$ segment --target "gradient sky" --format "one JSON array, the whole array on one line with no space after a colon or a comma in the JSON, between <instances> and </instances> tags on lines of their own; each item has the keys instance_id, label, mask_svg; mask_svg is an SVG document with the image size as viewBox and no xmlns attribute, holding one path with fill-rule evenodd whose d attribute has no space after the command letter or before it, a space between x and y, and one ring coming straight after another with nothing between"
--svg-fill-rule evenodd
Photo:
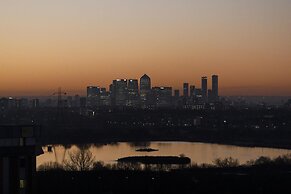
<instances>
[{"instance_id":1,"label":"gradient sky","mask_svg":"<svg viewBox=\"0 0 291 194\"><path fill-rule=\"evenodd\" d=\"M112 79L121 78L137 78L146 73L152 77L153 85L164 85L179 88L185 80L200 87L200 77L204 75L218 74L220 78L221 95L291 95L291 0L285 0L24 0L0 0L0 96L15 95L50 95L59 85L71 94L85 92L86 85L108 86Z\"/></svg>"}]
</instances>

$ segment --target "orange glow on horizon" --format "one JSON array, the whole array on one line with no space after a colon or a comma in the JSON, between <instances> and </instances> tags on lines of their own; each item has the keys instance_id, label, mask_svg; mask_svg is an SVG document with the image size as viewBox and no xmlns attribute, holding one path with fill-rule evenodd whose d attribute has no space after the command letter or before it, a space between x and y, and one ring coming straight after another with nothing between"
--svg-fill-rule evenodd
<instances>
[{"instance_id":1,"label":"orange glow on horizon","mask_svg":"<svg viewBox=\"0 0 291 194\"><path fill-rule=\"evenodd\" d=\"M27 95L48 95L60 86L72 94L84 94L87 85L96 85L108 88L112 80L118 78L138 78L146 73L152 78L153 86L163 85L181 89L183 82L188 82L200 88L200 78L205 75L209 77L209 82L211 86L211 74L219 74L220 95L291 95L291 28L290 17L291 2L283 1L267 1L255 0L251 2L226 0L223 5L219 2L206 0L190 1L182 2L158 0L154 2L147 1L135 2L128 0L121 2L116 0L83 2L79 1L49 1L41 3L35 0L24 2L12 1L0 3L0 96Z\"/></svg>"}]
</instances>

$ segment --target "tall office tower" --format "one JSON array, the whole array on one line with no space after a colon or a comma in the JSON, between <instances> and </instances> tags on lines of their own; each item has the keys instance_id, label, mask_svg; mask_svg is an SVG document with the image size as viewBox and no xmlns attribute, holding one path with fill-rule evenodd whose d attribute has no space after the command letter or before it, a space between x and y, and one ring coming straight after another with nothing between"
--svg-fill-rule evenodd
<instances>
[{"instance_id":1,"label":"tall office tower","mask_svg":"<svg viewBox=\"0 0 291 194\"><path fill-rule=\"evenodd\" d=\"M113 80L112 87L112 91L113 95L114 105L118 107L125 107L126 105L127 100L128 96L127 83L127 79L115 79L117 80Z\"/></svg>"},{"instance_id":2,"label":"tall office tower","mask_svg":"<svg viewBox=\"0 0 291 194\"><path fill-rule=\"evenodd\" d=\"M188 97L189 95L189 83L184 83L183 86L183 97Z\"/></svg>"},{"instance_id":3,"label":"tall office tower","mask_svg":"<svg viewBox=\"0 0 291 194\"><path fill-rule=\"evenodd\" d=\"M87 107L90 108L96 108L99 104L100 92L100 88L96 86L88 86L87 89Z\"/></svg>"},{"instance_id":4,"label":"tall office tower","mask_svg":"<svg viewBox=\"0 0 291 194\"><path fill-rule=\"evenodd\" d=\"M148 108L146 107L150 106L151 102L150 103L151 99L151 80L149 76L145 74L140 78L140 97L141 107L144 108Z\"/></svg>"},{"instance_id":5,"label":"tall office tower","mask_svg":"<svg viewBox=\"0 0 291 194\"><path fill-rule=\"evenodd\" d=\"M138 80L136 79L129 79L128 82L128 87L127 85L128 91L128 95L127 106L137 108L139 105L139 99L138 84Z\"/></svg>"},{"instance_id":6,"label":"tall office tower","mask_svg":"<svg viewBox=\"0 0 291 194\"><path fill-rule=\"evenodd\" d=\"M212 100L215 102L219 101L219 97L218 86L218 75L212 75Z\"/></svg>"},{"instance_id":7,"label":"tall office tower","mask_svg":"<svg viewBox=\"0 0 291 194\"><path fill-rule=\"evenodd\" d=\"M208 91L207 86L207 77L202 77L201 80L201 84L202 94L202 98L204 102L207 102L207 89Z\"/></svg>"},{"instance_id":8,"label":"tall office tower","mask_svg":"<svg viewBox=\"0 0 291 194\"><path fill-rule=\"evenodd\" d=\"M100 93L100 107L109 107L111 104L110 96L110 92L106 91L106 88L101 88Z\"/></svg>"},{"instance_id":9,"label":"tall office tower","mask_svg":"<svg viewBox=\"0 0 291 194\"><path fill-rule=\"evenodd\" d=\"M155 104L157 108L167 107L171 107L172 103L172 87L153 87L152 90Z\"/></svg>"},{"instance_id":10,"label":"tall office tower","mask_svg":"<svg viewBox=\"0 0 291 194\"><path fill-rule=\"evenodd\" d=\"M194 85L190 85L190 97L194 97L195 95L195 86Z\"/></svg>"}]
</instances>

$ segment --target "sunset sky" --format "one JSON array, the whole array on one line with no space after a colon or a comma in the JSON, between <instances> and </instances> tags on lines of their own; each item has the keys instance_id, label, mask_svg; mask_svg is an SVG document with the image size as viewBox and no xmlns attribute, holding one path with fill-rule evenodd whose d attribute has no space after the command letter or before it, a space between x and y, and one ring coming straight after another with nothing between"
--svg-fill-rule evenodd
<instances>
[{"instance_id":1,"label":"sunset sky","mask_svg":"<svg viewBox=\"0 0 291 194\"><path fill-rule=\"evenodd\" d=\"M0 96L17 95L49 95L60 86L73 95L77 93L84 94L86 85L108 86L113 78L138 78L145 73L151 76L154 86L163 85L180 89L184 81L200 87L200 77L206 75L210 78L212 74L219 74L221 95L291 95L291 0L285 0L0 0Z\"/></svg>"}]
</instances>

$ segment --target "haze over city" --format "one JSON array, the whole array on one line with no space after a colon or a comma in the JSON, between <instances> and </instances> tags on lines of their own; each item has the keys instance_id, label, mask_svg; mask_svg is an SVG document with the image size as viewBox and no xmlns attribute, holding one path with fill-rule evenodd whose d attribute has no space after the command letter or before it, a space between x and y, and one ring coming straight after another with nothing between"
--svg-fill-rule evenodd
<instances>
[{"instance_id":1,"label":"haze over city","mask_svg":"<svg viewBox=\"0 0 291 194\"><path fill-rule=\"evenodd\" d=\"M186 0L180 1L168 0L142 1L124 0L78 1L74 0L52 1L41 2L36 0L20 1L0 1L0 68L1 72L0 81L1 85L0 96L17 95L50 95L57 87L61 86L71 93L85 94L85 86L90 85L108 86L114 78L138 78L145 73L149 74L153 81L153 85L167 85L180 90L183 82L187 82L199 85L201 76L205 75L220 74L220 95L291 95L291 2L287 0L272 1L268 0L238 1L224 0Z\"/></svg>"},{"instance_id":2,"label":"haze over city","mask_svg":"<svg viewBox=\"0 0 291 194\"><path fill-rule=\"evenodd\" d=\"M291 164L291 0L0 0L0 194L109 194L191 194L223 194L227 193L290 194Z\"/></svg>"}]
</instances>

